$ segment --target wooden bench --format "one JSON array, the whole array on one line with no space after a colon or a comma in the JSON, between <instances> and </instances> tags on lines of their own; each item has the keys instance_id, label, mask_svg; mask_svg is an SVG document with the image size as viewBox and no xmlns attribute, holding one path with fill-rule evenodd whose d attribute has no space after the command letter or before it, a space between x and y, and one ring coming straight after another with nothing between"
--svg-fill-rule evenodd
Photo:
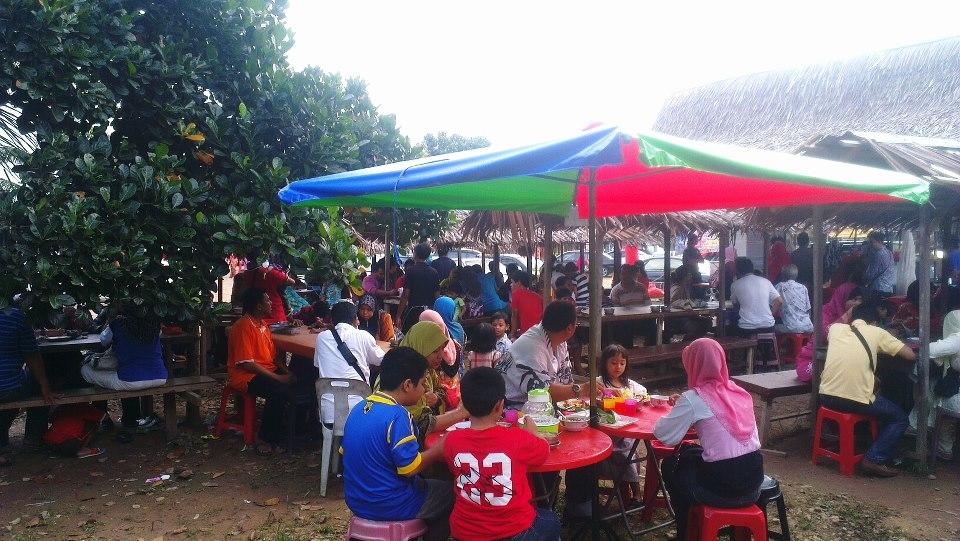
<instances>
[{"instance_id":1,"label":"wooden bench","mask_svg":"<svg viewBox=\"0 0 960 541\"><path fill-rule=\"evenodd\" d=\"M187 376L168 379L167 384L163 386L131 391L118 391L94 386L68 390L59 392L58 397L52 405L58 405L82 403L147 396L163 395L165 423L168 438L175 438L177 434L177 423L176 394L181 393L191 393L186 395L188 400L198 401L199 397L192 393L219 384L215 379L207 376ZM40 407L49 405L40 397L13 402L0 402L0 410Z\"/></svg>"},{"instance_id":2,"label":"wooden bench","mask_svg":"<svg viewBox=\"0 0 960 541\"><path fill-rule=\"evenodd\" d=\"M795 370L784 370L784 371L733 376L730 378L747 391L757 395L761 398L762 402L761 418L758 427L761 446L765 446L771 422L809 415L809 410L798 411L773 417L772 413L774 400L781 397L805 395L811 393L812 387L811 382L802 382L797 379Z\"/></svg>"},{"instance_id":3,"label":"wooden bench","mask_svg":"<svg viewBox=\"0 0 960 541\"><path fill-rule=\"evenodd\" d=\"M653 365L662 365L667 362L681 359L683 349L690 343L688 342L631 348L627 350L627 358L628 368L635 368ZM757 345L757 340L750 338L728 337L719 337L714 338L724 349L728 354L733 351L744 350L752 351ZM642 383L646 384L678 378L680 373L655 376L651 378L644 378Z\"/></svg>"}]
</instances>

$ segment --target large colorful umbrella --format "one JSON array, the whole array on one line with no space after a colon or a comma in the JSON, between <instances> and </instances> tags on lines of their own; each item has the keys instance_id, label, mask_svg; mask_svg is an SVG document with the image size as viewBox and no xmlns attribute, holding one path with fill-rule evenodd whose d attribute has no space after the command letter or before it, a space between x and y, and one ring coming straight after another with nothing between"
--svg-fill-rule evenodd
<instances>
[{"instance_id":1,"label":"large colorful umbrella","mask_svg":"<svg viewBox=\"0 0 960 541\"><path fill-rule=\"evenodd\" d=\"M591 177L596 183L596 217L707 209L811 205L842 202L927 201L929 184L918 178L897 172L796 155L692 141L659 134L631 135L610 127L600 127L558 141L508 149L489 148L449 154L297 181L280 191L281 201L295 205L528 211L567 216L573 203L583 219L589 215L588 192Z\"/></svg>"},{"instance_id":2,"label":"large colorful umbrella","mask_svg":"<svg viewBox=\"0 0 960 541\"><path fill-rule=\"evenodd\" d=\"M581 217L589 217L592 260L600 259L596 217L709 209L812 205L843 202L911 201L922 205L930 196L927 182L907 174L795 155L690 141L658 134L629 135L611 127L600 127L554 142L507 149L490 148L431 157L294 182L279 192L280 200L291 205L528 211L567 216L574 203ZM590 266L590 353L595 359L600 345L600 266ZM592 397L597 375L595 363L590 363Z\"/></svg>"}]
</instances>

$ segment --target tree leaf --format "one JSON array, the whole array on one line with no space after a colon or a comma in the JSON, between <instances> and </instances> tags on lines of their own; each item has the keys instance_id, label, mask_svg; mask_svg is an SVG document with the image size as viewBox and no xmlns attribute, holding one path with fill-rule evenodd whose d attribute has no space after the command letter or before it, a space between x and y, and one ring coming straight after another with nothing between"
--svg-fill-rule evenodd
<instances>
[{"instance_id":1,"label":"tree leaf","mask_svg":"<svg viewBox=\"0 0 960 541\"><path fill-rule=\"evenodd\" d=\"M183 203L184 199L183 195L182 194L178 192L179 193L174 193L171 198L171 203L174 208L178 207Z\"/></svg>"}]
</instances>

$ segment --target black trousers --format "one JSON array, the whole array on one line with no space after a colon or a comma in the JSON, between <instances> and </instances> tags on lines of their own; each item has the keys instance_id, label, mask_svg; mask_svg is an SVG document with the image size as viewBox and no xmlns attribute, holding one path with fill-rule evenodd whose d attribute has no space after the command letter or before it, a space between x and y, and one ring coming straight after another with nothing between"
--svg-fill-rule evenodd
<instances>
[{"instance_id":1,"label":"black trousers","mask_svg":"<svg viewBox=\"0 0 960 541\"><path fill-rule=\"evenodd\" d=\"M258 435L262 441L271 445L276 445L283 441L284 436L283 423L284 413L291 394L291 386L277 381L267 376L258 374L249 382L248 391L253 396L264 398L266 402L263 410L260 429Z\"/></svg>"}]
</instances>

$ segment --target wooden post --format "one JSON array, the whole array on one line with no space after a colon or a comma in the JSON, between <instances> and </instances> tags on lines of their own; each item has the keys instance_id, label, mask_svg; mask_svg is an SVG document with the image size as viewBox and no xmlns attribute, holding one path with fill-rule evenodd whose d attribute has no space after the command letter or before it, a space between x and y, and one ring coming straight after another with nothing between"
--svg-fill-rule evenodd
<instances>
[{"instance_id":1,"label":"wooden post","mask_svg":"<svg viewBox=\"0 0 960 541\"><path fill-rule=\"evenodd\" d=\"M552 294L553 240L553 224L550 219L546 219L543 223L544 233L543 248L543 266L541 270L541 281L543 290L542 293L543 305L545 308L552 298Z\"/></svg>"},{"instance_id":2,"label":"wooden post","mask_svg":"<svg viewBox=\"0 0 960 541\"><path fill-rule=\"evenodd\" d=\"M919 284L919 328L920 346L916 362L918 370L918 380L915 394L917 413L917 420L916 454L922 467L926 466L928 458L927 447L927 440L929 409L928 401L929 373L930 313L931 306L930 283L932 221L929 205L925 204L919 208L920 236L918 243L918 249L920 253L918 275L917 279ZM933 442L934 449L938 442Z\"/></svg>"},{"instance_id":3,"label":"wooden post","mask_svg":"<svg viewBox=\"0 0 960 541\"><path fill-rule=\"evenodd\" d=\"M390 279L390 271L392 255L391 252L391 228L389 224L386 228L385 237L385 246L384 269L384 277L383 290L392 290L393 288ZM378 301L379 305L383 301Z\"/></svg>"},{"instance_id":4,"label":"wooden post","mask_svg":"<svg viewBox=\"0 0 960 541\"><path fill-rule=\"evenodd\" d=\"M663 266L664 270L663 280L664 298L664 305L669 307L672 301L670 288L671 256L672 234L670 230L665 228L663 231L664 255L664 262Z\"/></svg>"},{"instance_id":5,"label":"wooden post","mask_svg":"<svg viewBox=\"0 0 960 541\"><path fill-rule=\"evenodd\" d=\"M462 267L463 266L462 257L462 249L461 251L462 246L458 248L457 261L458 267Z\"/></svg>"},{"instance_id":6,"label":"wooden post","mask_svg":"<svg viewBox=\"0 0 960 541\"><path fill-rule=\"evenodd\" d=\"M719 250L718 289L719 310L718 311L718 330L719 336L724 337L726 333L726 299L727 295L726 286L726 267L725 260L726 250L730 241L730 235L729 231L725 230L720 232L719 241Z\"/></svg>"},{"instance_id":7,"label":"wooden post","mask_svg":"<svg viewBox=\"0 0 960 541\"><path fill-rule=\"evenodd\" d=\"M496 268L496 272L499 276L500 254L500 248L498 243L494 243L493 261L497 262L495 266ZM498 286L500 285L502 284L498 284ZM504 278L506 277L501 277Z\"/></svg>"},{"instance_id":8,"label":"wooden post","mask_svg":"<svg viewBox=\"0 0 960 541\"><path fill-rule=\"evenodd\" d=\"M487 272L486 263L486 253L483 251L481 251L481 261L482 273L486 273Z\"/></svg>"},{"instance_id":9,"label":"wooden post","mask_svg":"<svg viewBox=\"0 0 960 541\"><path fill-rule=\"evenodd\" d=\"M762 261L763 275L766 276L768 275L768 256L770 248L770 242L771 236L769 232L765 231L763 234L763 248Z\"/></svg>"},{"instance_id":10,"label":"wooden post","mask_svg":"<svg viewBox=\"0 0 960 541\"><path fill-rule=\"evenodd\" d=\"M818 393L820 376L820 367L817 361L817 349L826 342L822 330L823 282L823 261L825 246L825 240L823 224L823 208L816 205L813 209L812 225L813 231L812 247L813 273L811 317L814 328L812 339L813 356L812 361L812 391L810 400L811 422L815 419L819 401Z\"/></svg>"},{"instance_id":11,"label":"wooden post","mask_svg":"<svg viewBox=\"0 0 960 541\"><path fill-rule=\"evenodd\" d=\"M588 183L589 199L589 237L591 257L589 268L589 317L590 321L589 332L589 392L591 403L591 412L597 411L596 383L597 377L597 364L595 360L599 357L601 341L601 314L602 280L601 238L598 238L596 211L596 186L595 171L591 168ZM591 418L591 424L596 425L598 418L592 413Z\"/></svg>"},{"instance_id":12,"label":"wooden post","mask_svg":"<svg viewBox=\"0 0 960 541\"><path fill-rule=\"evenodd\" d=\"M613 262L614 266L613 273L613 284L619 283L621 279L620 272L620 268L623 260L621 246L620 241L615 239L613 242Z\"/></svg>"},{"instance_id":13,"label":"wooden post","mask_svg":"<svg viewBox=\"0 0 960 541\"><path fill-rule=\"evenodd\" d=\"M579 256L580 258L578 262L579 269L582 273L583 267L586 263L585 250L585 246L583 242L579 242Z\"/></svg>"}]
</instances>

